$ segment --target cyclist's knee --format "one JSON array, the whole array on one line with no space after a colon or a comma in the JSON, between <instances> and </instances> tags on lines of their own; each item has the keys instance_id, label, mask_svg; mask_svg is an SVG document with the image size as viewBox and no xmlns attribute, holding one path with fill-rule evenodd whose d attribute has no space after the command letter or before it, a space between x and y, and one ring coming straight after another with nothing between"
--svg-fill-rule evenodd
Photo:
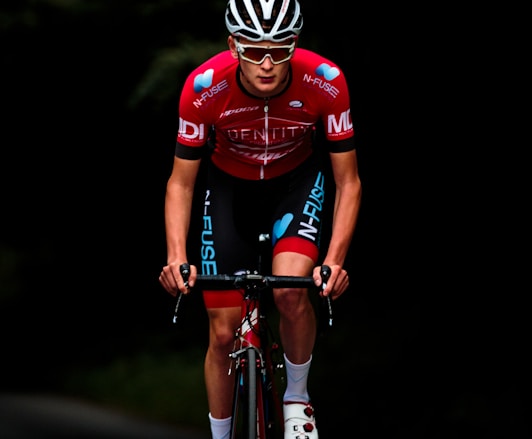
<instances>
[{"instance_id":1,"label":"cyclist's knee","mask_svg":"<svg viewBox=\"0 0 532 439\"><path fill-rule=\"evenodd\" d=\"M215 310L211 309L208 311L210 320L210 325L209 336L210 344L213 349L221 350L225 351L228 347L232 347L235 339L235 330L239 323L240 308L219 308Z\"/></svg>"},{"instance_id":2,"label":"cyclist's knee","mask_svg":"<svg viewBox=\"0 0 532 439\"><path fill-rule=\"evenodd\" d=\"M226 351L227 349L232 347L235 339L235 332L234 328L228 327L222 327L218 326L215 330L211 330L210 337L210 343L211 347L215 350Z\"/></svg>"},{"instance_id":3,"label":"cyclist's knee","mask_svg":"<svg viewBox=\"0 0 532 439\"><path fill-rule=\"evenodd\" d=\"M296 288L284 288L282 289L276 289L274 292L274 297L275 303L278 309L281 314L292 314L296 313L300 311L306 307L308 302L308 294L306 289Z\"/></svg>"}]
</instances>

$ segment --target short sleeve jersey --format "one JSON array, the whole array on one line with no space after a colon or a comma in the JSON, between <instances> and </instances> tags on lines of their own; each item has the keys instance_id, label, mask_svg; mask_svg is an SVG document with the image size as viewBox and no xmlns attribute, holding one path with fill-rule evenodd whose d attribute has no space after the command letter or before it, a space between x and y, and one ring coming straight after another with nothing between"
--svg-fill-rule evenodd
<instances>
[{"instance_id":1,"label":"short sleeve jersey","mask_svg":"<svg viewBox=\"0 0 532 439\"><path fill-rule=\"evenodd\" d=\"M211 157L214 164L230 175L249 180L269 179L289 172L310 156L313 147L312 143L316 124L322 122L330 150L338 152L354 149L354 132L350 109L350 99L344 74L334 63L309 50L297 48L290 62L289 83L281 94L268 98L260 98L249 95L239 81L239 63L232 56L229 50L217 54L198 67L188 76L182 91L179 104L179 126L177 138L176 155L183 158L194 159L200 157L201 148L206 144L210 129L214 129L215 146Z\"/></svg>"}]
</instances>

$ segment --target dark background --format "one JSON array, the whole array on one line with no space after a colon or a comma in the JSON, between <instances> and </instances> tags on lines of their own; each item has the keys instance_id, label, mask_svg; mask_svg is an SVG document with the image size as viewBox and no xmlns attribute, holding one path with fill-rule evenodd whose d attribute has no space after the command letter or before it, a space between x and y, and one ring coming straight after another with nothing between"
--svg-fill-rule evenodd
<instances>
[{"instance_id":1,"label":"dark background","mask_svg":"<svg viewBox=\"0 0 532 439\"><path fill-rule=\"evenodd\" d=\"M396 7L385 11L363 4L348 9L338 0L321 3L302 0L305 23L300 46L317 50L341 66L349 80L363 189L363 204L348 264L353 284L335 308L335 328L318 340L315 363L320 382L312 392L331 435L347 431L354 437L525 437L530 384L526 379L526 310L513 299L516 290L504 275L498 254L503 240L492 235L492 218L477 213L491 206L490 192L473 173L474 185L463 178L475 164L464 110L472 96L456 92L465 54L450 48L448 17L440 11L422 12L428 20L418 20L410 9ZM0 86L2 115L0 171L2 193L0 249L0 323L2 346L2 387L4 391L63 392L62 376L81 364L97 367L116 356L148 349L145 340L161 336L170 350L177 341L171 318L174 303L156 281L165 259L163 204L177 130L177 102L181 85L190 69L225 46L224 1L114 1L58 2L43 1L4 1L0 9ZM204 318L198 301L190 304L196 315L185 317L192 330L177 337L181 347L205 342Z\"/></svg>"}]
</instances>

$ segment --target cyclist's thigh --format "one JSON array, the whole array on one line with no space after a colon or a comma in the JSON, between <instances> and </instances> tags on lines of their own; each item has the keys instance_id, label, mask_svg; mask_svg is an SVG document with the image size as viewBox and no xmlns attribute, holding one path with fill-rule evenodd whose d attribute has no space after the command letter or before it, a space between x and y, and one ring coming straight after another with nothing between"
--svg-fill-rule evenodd
<instances>
[{"instance_id":1,"label":"cyclist's thigh","mask_svg":"<svg viewBox=\"0 0 532 439\"><path fill-rule=\"evenodd\" d=\"M200 254L201 262L200 269L203 274L223 274L234 273L244 269L251 269L250 265L257 259L252 247L242 234L236 224L235 211L234 207L236 194L235 194L237 182L231 177L215 169L210 169L209 177L205 192L202 216L202 228L200 236Z\"/></svg>"},{"instance_id":2,"label":"cyclist's thigh","mask_svg":"<svg viewBox=\"0 0 532 439\"><path fill-rule=\"evenodd\" d=\"M285 252L295 252L306 256L316 263L318 259L323 223L327 218L327 211L325 207L326 177L318 165L310 160L301 171L293 174L290 189L278 204L272 230L272 243L274 247L274 255Z\"/></svg>"}]
</instances>

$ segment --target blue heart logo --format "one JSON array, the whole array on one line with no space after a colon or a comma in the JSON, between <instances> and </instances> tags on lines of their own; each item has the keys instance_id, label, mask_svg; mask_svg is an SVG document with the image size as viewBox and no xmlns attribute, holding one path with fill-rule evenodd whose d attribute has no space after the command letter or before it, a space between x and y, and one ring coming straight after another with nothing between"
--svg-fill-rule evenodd
<instances>
[{"instance_id":1,"label":"blue heart logo","mask_svg":"<svg viewBox=\"0 0 532 439\"><path fill-rule=\"evenodd\" d=\"M316 69L316 73L324 77L328 80L332 80L336 78L340 73L339 69L335 67L331 67L331 66L325 63L323 63Z\"/></svg>"},{"instance_id":2,"label":"blue heart logo","mask_svg":"<svg viewBox=\"0 0 532 439\"><path fill-rule=\"evenodd\" d=\"M197 75L194 79L194 91L197 93L211 86L212 84L214 70L213 69L209 69L202 73Z\"/></svg>"},{"instance_id":3,"label":"blue heart logo","mask_svg":"<svg viewBox=\"0 0 532 439\"><path fill-rule=\"evenodd\" d=\"M294 215L290 213L287 213L280 219L275 222L273 228L273 237L272 244L275 245L275 244L278 239L279 238L283 236L294 217Z\"/></svg>"}]
</instances>

